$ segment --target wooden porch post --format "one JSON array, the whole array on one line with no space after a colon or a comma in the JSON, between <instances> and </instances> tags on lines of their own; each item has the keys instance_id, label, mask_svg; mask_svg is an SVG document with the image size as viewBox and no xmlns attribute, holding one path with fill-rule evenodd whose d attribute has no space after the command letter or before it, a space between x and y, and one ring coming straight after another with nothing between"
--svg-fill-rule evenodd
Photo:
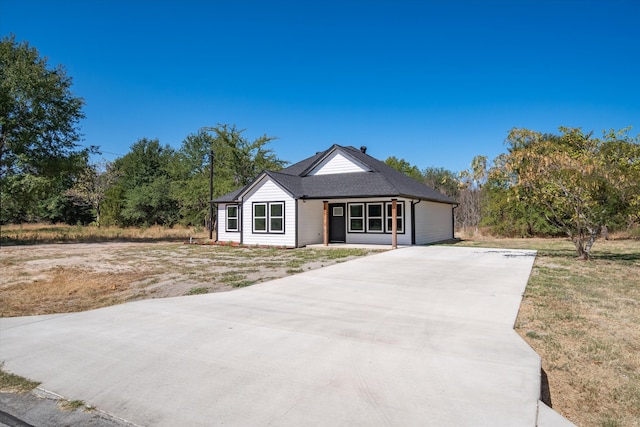
<instances>
[{"instance_id":1,"label":"wooden porch post","mask_svg":"<svg viewBox=\"0 0 640 427\"><path fill-rule=\"evenodd\" d=\"M397 249L397 199L392 199L392 249Z\"/></svg>"},{"instance_id":2,"label":"wooden porch post","mask_svg":"<svg viewBox=\"0 0 640 427\"><path fill-rule=\"evenodd\" d=\"M324 246L328 246L329 242L329 229L328 231L329 216L328 201L323 201L323 240Z\"/></svg>"}]
</instances>

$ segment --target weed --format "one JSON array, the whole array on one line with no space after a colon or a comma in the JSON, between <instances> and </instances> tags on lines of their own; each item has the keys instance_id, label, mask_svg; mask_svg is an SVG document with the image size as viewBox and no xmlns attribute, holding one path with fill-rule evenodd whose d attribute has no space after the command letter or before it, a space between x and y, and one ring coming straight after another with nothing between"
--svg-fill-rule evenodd
<instances>
[{"instance_id":1,"label":"weed","mask_svg":"<svg viewBox=\"0 0 640 427\"><path fill-rule=\"evenodd\" d=\"M209 289L205 287L193 287L195 288L191 288L186 295L192 295L207 294L209 291Z\"/></svg>"},{"instance_id":2,"label":"weed","mask_svg":"<svg viewBox=\"0 0 640 427\"><path fill-rule=\"evenodd\" d=\"M0 391L10 393L23 393L28 392L34 389L40 385L40 382L36 382L14 374L6 372L3 368L3 364L0 362Z\"/></svg>"},{"instance_id":3,"label":"weed","mask_svg":"<svg viewBox=\"0 0 640 427\"><path fill-rule=\"evenodd\" d=\"M223 273L221 278L220 281L224 283L228 283L237 282L245 279L246 275L240 273L235 271L228 271Z\"/></svg>"},{"instance_id":4,"label":"weed","mask_svg":"<svg viewBox=\"0 0 640 427\"><path fill-rule=\"evenodd\" d=\"M608 415L604 417L600 423L600 427L618 427L621 425L614 418L610 418L612 417Z\"/></svg>"},{"instance_id":5,"label":"weed","mask_svg":"<svg viewBox=\"0 0 640 427\"><path fill-rule=\"evenodd\" d=\"M64 400L59 403L60 410L61 409L67 411L73 411L82 408L89 409L82 400L74 400L70 401L68 400Z\"/></svg>"},{"instance_id":6,"label":"weed","mask_svg":"<svg viewBox=\"0 0 640 427\"><path fill-rule=\"evenodd\" d=\"M526 334L527 337L534 339L540 339L543 337L537 333L538 332L532 331L527 331Z\"/></svg>"},{"instance_id":7,"label":"weed","mask_svg":"<svg viewBox=\"0 0 640 427\"><path fill-rule=\"evenodd\" d=\"M239 281L230 283L231 286L238 288L244 287L252 285L256 283L256 281L250 280L241 280Z\"/></svg>"}]
</instances>

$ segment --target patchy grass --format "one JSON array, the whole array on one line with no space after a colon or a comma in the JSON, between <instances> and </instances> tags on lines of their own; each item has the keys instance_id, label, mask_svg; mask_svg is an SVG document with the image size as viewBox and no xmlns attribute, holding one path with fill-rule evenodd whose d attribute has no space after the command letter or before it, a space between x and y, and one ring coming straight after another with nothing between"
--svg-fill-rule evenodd
<instances>
[{"instance_id":1,"label":"patchy grass","mask_svg":"<svg viewBox=\"0 0 640 427\"><path fill-rule=\"evenodd\" d=\"M198 293L226 291L321 267L376 252L362 249L296 249L256 248L184 244L167 242L145 243L109 243L25 245L3 247L0 251L0 316L7 317L83 311L140 299L193 295Z\"/></svg>"},{"instance_id":2,"label":"patchy grass","mask_svg":"<svg viewBox=\"0 0 640 427\"><path fill-rule=\"evenodd\" d=\"M20 376L6 372L3 368L3 364L0 362L0 392L7 393L24 393L29 392L39 386L41 384L38 382L32 381Z\"/></svg>"},{"instance_id":3,"label":"patchy grass","mask_svg":"<svg viewBox=\"0 0 640 427\"><path fill-rule=\"evenodd\" d=\"M577 425L584 426L640 426L640 240L598 240L594 246L593 261L578 261L573 243L562 239L484 239L458 243L467 246L536 249L538 253L516 323L516 330L542 358L543 367L548 377L553 408Z\"/></svg>"}]
</instances>

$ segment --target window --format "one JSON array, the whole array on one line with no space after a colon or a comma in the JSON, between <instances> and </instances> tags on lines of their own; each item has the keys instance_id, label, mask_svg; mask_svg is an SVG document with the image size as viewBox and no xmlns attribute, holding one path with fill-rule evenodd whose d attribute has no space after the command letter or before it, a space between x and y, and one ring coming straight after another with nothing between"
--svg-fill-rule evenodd
<instances>
[{"instance_id":1,"label":"window","mask_svg":"<svg viewBox=\"0 0 640 427\"><path fill-rule=\"evenodd\" d=\"M396 207L396 215L397 233L404 233L404 229L403 227L404 221L404 217L403 213L404 202L397 202ZM386 215L387 219L386 222L386 232L391 234L392 230L392 203L386 203Z\"/></svg>"},{"instance_id":2,"label":"window","mask_svg":"<svg viewBox=\"0 0 640 427\"><path fill-rule=\"evenodd\" d=\"M348 203L347 208L348 221L348 233L392 233L392 202L363 202L361 203ZM397 233L404 234L404 209L405 203L399 200L396 205L396 215Z\"/></svg>"},{"instance_id":3,"label":"window","mask_svg":"<svg viewBox=\"0 0 640 427\"><path fill-rule=\"evenodd\" d=\"M268 203L253 203L253 233L284 233L284 202L272 202Z\"/></svg>"},{"instance_id":4,"label":"window","mask_svg":"<svg viewBox=\"0 0 640 427\"><path fill-rule=\"evenodd\" d=\"M226 231L239 231L238 223L239 225L239 220L238 216L239 212L238 205L227 205L226 210Z\"/></svg>"},{"instance_id":5,"label":"window","mask_svg":"<svg viewBox=\"0 0 640 427\"><path fill-rule=\"evenodd\" d=\"M269 218L269 232L284 232L284 203L270 203L269 206L270 217Z\"/></svg>"},{"instance_id":6,"label":"window","mask_svg":"<svg viewBox=\"0 0 640 427\"><path fill-rule=\"evenodd\" d=\"M349 223L349 232L364 232L364 204L360 203L355 204L349 204L348 210L349 216L348 225Z\"/></svg>"},{"instance_id":7,"label":"window","mask_svg":"<svg viewBox=\"0 0 640 427\"><path fill-rule=\"evenodd\" d=\"M255 203L253 206L253 232L267 232L267 203Z\"/></svg>"},{"instance_id":8,"label":"window","mask_svg":"<svg viewBox=\"0 0 640 427\"><path fill-rule=\"evenodd\" d=\"M383 203L371 203L367 205L367 232L383 232Z\"/></svg>"}]
</instances>

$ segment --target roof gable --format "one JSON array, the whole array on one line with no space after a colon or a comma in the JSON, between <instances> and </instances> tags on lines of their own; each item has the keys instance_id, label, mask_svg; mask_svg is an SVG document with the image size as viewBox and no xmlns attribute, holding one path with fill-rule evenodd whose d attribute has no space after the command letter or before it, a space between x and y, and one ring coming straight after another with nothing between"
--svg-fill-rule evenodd
<instances>
[{"instance_id":1,"label":"roof gable","mask_svg":"<svg viewBox=\"0 0 640 427\"><path fill-rule=\"evenodd\" d=\"M271 181L287 193L293 198L297 198L300 191L299 180L298 178L269 171L264 171L259 175L250 183L239 189L238 189L212 200L215 203L235 203L240 202L243 197L250 193L255 191L264 185L266 182Z\"/></svg>"},{"instance_id":2,"label":"roof gable","mask_svg":"<svg viewBox=\"0 0 640 427\"><path fill-rule=\"evenodd\" d=\"M370 172L371 169L343 150L338 145L333 148L311 166L311 169L304 172L302 176L309 176L335 174L348 173Z\"/></svg>"}]
</instances>

